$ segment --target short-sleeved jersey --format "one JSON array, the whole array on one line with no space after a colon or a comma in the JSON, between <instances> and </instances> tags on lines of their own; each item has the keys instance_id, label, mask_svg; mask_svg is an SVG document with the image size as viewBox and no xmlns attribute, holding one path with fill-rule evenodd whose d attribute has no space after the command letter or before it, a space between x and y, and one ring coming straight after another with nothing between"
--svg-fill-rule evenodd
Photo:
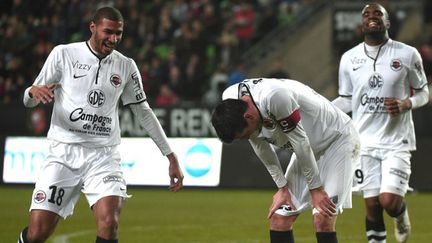
<instances>
[{"instance_id":1,"label":"short-sleeved jersey","mask_svg":"<svg viewBox=\"0 0 432 243\"><path fill-rule=\"evenodd\" d=\"M379 47L376 56L369 56L366 52L365 44L361 43L343 54L340 62L339 73L339 95L343 97L351 97L352 103L352 118L359 132L362 143L362 147L372 147L392 149L398 149L415 150L415 136L411 110L405 112L395 117L391 117L386 111L384 104L384 97L394 97L398 99L406 99L410 96L412 89L422 89L427 83L426 77L422 65L422 61L420 55L416 49L400 42L389 39L386 43Z\"/></svg>"},{"instance_id":2,"label":"short-sleeved jersey","mask_svg":"<svg viewBox=\"0 0 432 243\"><path fill-rule=\"evenodd\" d=\"M294 134L287 135L296 125L300 120L315 154L325 150L338 136L350 119L347 115L337 108L326 99L309 87L297 81L286 79L278 79L260 78L258 79L247 79L237 85L229 87L224 93L223 99L232 98L240 98L245 92L249 93L260 113L263 120L263 127L258 137L264 137L271 143L279 147L283 147L290 148L288 137L295 139Z\"/></svg>"},{"instance_id":3,"label":"short-sleeved jersey","mask_svg":"<svg viewBox=\"0 0 432 243\"><path fill-rule=\"evenodd\" d=\"M125 105L145 101L146 97L142 87L141 77L135 62L115 50L109 55L104 58L99 58L92 50L87 42L80 42L57 46L52 50L34 84L39 85L54 83L58 84L54 92L54 104L48 138L65 143L80 143L84 146L91 147L96 147L116 145L120 143L120 132L118 110L120 98Z\"/></svg>"}]
</instances>

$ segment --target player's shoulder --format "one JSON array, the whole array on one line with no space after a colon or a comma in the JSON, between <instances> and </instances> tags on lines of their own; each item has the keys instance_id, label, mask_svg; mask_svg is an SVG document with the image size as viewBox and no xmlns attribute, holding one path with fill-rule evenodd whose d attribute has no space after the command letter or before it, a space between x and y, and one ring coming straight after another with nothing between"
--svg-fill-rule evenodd
<instances>
[{"instance_id":1,"label":"player's shoulder","mask_svg":"<svg viewBox=\"0 0 432 243\"><path fill-rule=\"evenodd\" d=\"M110 55L114 58L119 60L123 62L129 62L127 63L133 62L133 59L129 57L126 56L120 52L116 50L113 50L113 51Z\"/></svg>"},{"instance_id":2,"label":"player's shoulder","mask_svg":"<svg viewBox=\"0 0 432 243\"><path fill-rule=\"evenodd\" d=\"M409 52L417 51L418 50L414 47L410 45L399 41L393 40L388 40L390 41L393 48L395 49L399 49L404 51Z\"/></svg>"},{"instance_id":3,"label":"player's shoulder","mask_svg":"<svg viewBox=\"0 0 432 243\"><path fill-rule=\"evenodd\" d=\"M342 57L346 57L356 55L365 53L364 52L364 43L362 42L349 49L343 53Z\"/></svg>"},{"instance_id":4,"label":"player's shoulder","mask_svg":"<svg viewBox=\"0 0 432 243\"><path fill-rule=\"evenodd\" d=\"M75 52L79 50L81 50L87 48L86 43L84 42L72 42L74 43L62 44L56 45L53 49L53 51L64 52Z\"/></svg>"}]
</instances>

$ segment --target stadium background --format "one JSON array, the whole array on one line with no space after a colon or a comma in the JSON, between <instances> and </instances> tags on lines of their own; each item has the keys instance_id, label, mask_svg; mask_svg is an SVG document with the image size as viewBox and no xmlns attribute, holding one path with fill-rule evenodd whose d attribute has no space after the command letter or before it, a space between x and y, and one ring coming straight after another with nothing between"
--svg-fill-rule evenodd
<instances>
[{"instance_id":1,"label":"stadium background","mask_svg":"<svg viewBox=\"0 0 432 243\"><path fill-rule=\"evenodd\" d=\"M49 123L51 106L43 106L26 110L21 103L23 90L33 82L51 49L57 44L86 40L89 36L88 23L94 9L106 4L119 8L124 15L126 23L124 38L118 49L136 61L140 69L147 95L168 136L173 137L206 138L215 136L208 121L213 105L217 102L223 88L246 77L288 77L303 81L331 100L337 96L337 71L340 54L361 40L358 30L359 12L365 1L283 0L171 0L132 1L118 0L0 0L0 154L3 159L4 142L7 136L45 137ZM122 216L121 238L123 242L266 242L267 236L265 215L274 189L274 184L246 142L237 142L231 146L223 146L219 188L185 188L180 194L170 195L165 189L144 187L130 188L134 197L128 204ZM430 159L432 155L432 105L414 111L418 151L413 154L411 185L415 191L407 196L414 228L413 242L426 242L430 241L431 213L423 208L429 208L432 186ZM430 1L380 0L392 16L391 38L408 43L419 49L430 82L432 69L432 5ZM13 242L26 221L31 185L4 185L0 186L1 200L0 242ZM84 202L80 200L76 214L67 222L61 224L51 242L91 242L93 238L93 222ZM338 225L338 233L342 242L364 242L363 222L364 214L360 197L354 197L355 209L347 211ZM145 132L137 126L128 108L121 109L123 137L146 137ZM299 218L296 232L298 242L313 242L309 216ZM280 150L280 155L285 166L289 155ZM390 230L389 243L393 240ZM236 227L229 226L236 221Z\"/></svg>"}]
</instances>

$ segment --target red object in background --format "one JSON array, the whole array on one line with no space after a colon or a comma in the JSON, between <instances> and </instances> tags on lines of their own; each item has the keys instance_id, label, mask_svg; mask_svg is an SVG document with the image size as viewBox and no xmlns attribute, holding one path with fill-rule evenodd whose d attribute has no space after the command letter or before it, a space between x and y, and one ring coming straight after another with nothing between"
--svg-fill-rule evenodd
<instances>
[{"instance_id":1,"label":"red object in background","mask_svg":"<svg viewBox=\"0 0 432 243\"><path fill-rule=\"evenodd\" d=\"M32 109L30 113L30 127L34 135L41 135L45 133L46 129L46 113L44 109L40 107L38 107L33 109Z\"/></svg>"}]
</instances>

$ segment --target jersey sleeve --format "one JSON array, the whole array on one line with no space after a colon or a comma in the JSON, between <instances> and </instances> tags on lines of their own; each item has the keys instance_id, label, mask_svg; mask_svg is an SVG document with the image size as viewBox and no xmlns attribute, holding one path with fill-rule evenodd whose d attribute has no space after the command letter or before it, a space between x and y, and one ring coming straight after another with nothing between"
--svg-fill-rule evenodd
<instances>
[{"instance_id":1,"label":"jersey sleeve","mask_svg":"<svg viewBox=\"0 0 432 243\"><path fill-rule=\"evenodd\" d=\"M269 110L274 115L277 122L281 129L284 133L292 147L294 153L296 154L299 165L308 185L309 189L313 189L322 186L322 184L317 165L308 137L303 127L301 120L300 107L296 99L295 93L287 89L282 89L275 92L271 95L269 95ZM307 107L303 108L307 110Z\"/></svg>"},{"instance_id":2,"label":"jersey sleeve","mask_svg":"<svg viewBox=\"0 0 432 243\"><path fill-rule=\"evenodd\" d=\"M55 46L48 56L41 70L35 80L33 85L44 85L52 83L58 83L61 81L64 62L62 47L60 46ZM30 87L29 87L24 91L23 102L25 107L35 107L38 103L30 97L29 93Z\"/></svg>"},{"instance_id":3,"label":"jersey sleeve","mask_svg":"<svg viewBox=\"0 0 432 243\"><path fill-rule=\"evenodd\" d=\"M427 85L427 80L423 66L422 61L422 59L419 52L414 48L413 49L412 56L410 64L408 71L408 81L410 85L413 89L418 90L422 89L423 87Z\"/></svg>"},{"instance_id":4,"label":"jersey sleeve","mask_svg":"<svg viewBox=\"0 0 432 243\"><path fill-rule=\"evenodd\" d=\"M130 69L129 73L127 77L127 81L121 97L122 101L124 105L140 103L146 100L146 95L143 88L142 79L139 71L135 62L131 58L130 60Z\"/></svg>"},{"instance_id":5,"label":"jersey sleeve","mask_svg":"<svg viewBox=\"0 0 432 243\"><path fill-rule=\"evenodd\" d=\"M139 121L142 127L147 131L149 135L158 147L163 155L171 154L172 150L169 144L165 133L156 116L151 108L146 101L136 104L130 104L130 108Z\"/></svg>"},{"instance_id":6,"label":"jersey sleeve","mask_svg":"<svg viewBox=\"0 0 432 243\"><path fill-rule=\"evenodd\" d=\"M50 53L43 66L40 72L34 82L33 85L44 85L52 83L56 83L60 81L62 77L62 68L64 64L62 47L60 46L56 46Z\"/></svg>"},{"instance_id":7,"label":"jersey sleeve","mask_svg":"<svg viewBox=\"0 0 432 243\"><path fill-rule=\"evenodd\" d=\"M261 139L255 137L255 138L248 139L253 149L258 157L264 165L269 173L273 179L278 188L281 188L287 184L287 181L285 177L279 160L276 153L269 143Z\"/></svg>"},{"instance_id":8,"label":"jersey sleeve","mask_svg":"<svg viewBox=\"0 0 432 243\"><path fill-rule=\"evenodd\" d=\"M339 66L338 77L338 82L339 86L338 90L339 96L344 97L351 97L353 88L350 76L348 64L350 63L348 59L348 55L346 53L342 55Z\"/></svg>"}]
</instances>

